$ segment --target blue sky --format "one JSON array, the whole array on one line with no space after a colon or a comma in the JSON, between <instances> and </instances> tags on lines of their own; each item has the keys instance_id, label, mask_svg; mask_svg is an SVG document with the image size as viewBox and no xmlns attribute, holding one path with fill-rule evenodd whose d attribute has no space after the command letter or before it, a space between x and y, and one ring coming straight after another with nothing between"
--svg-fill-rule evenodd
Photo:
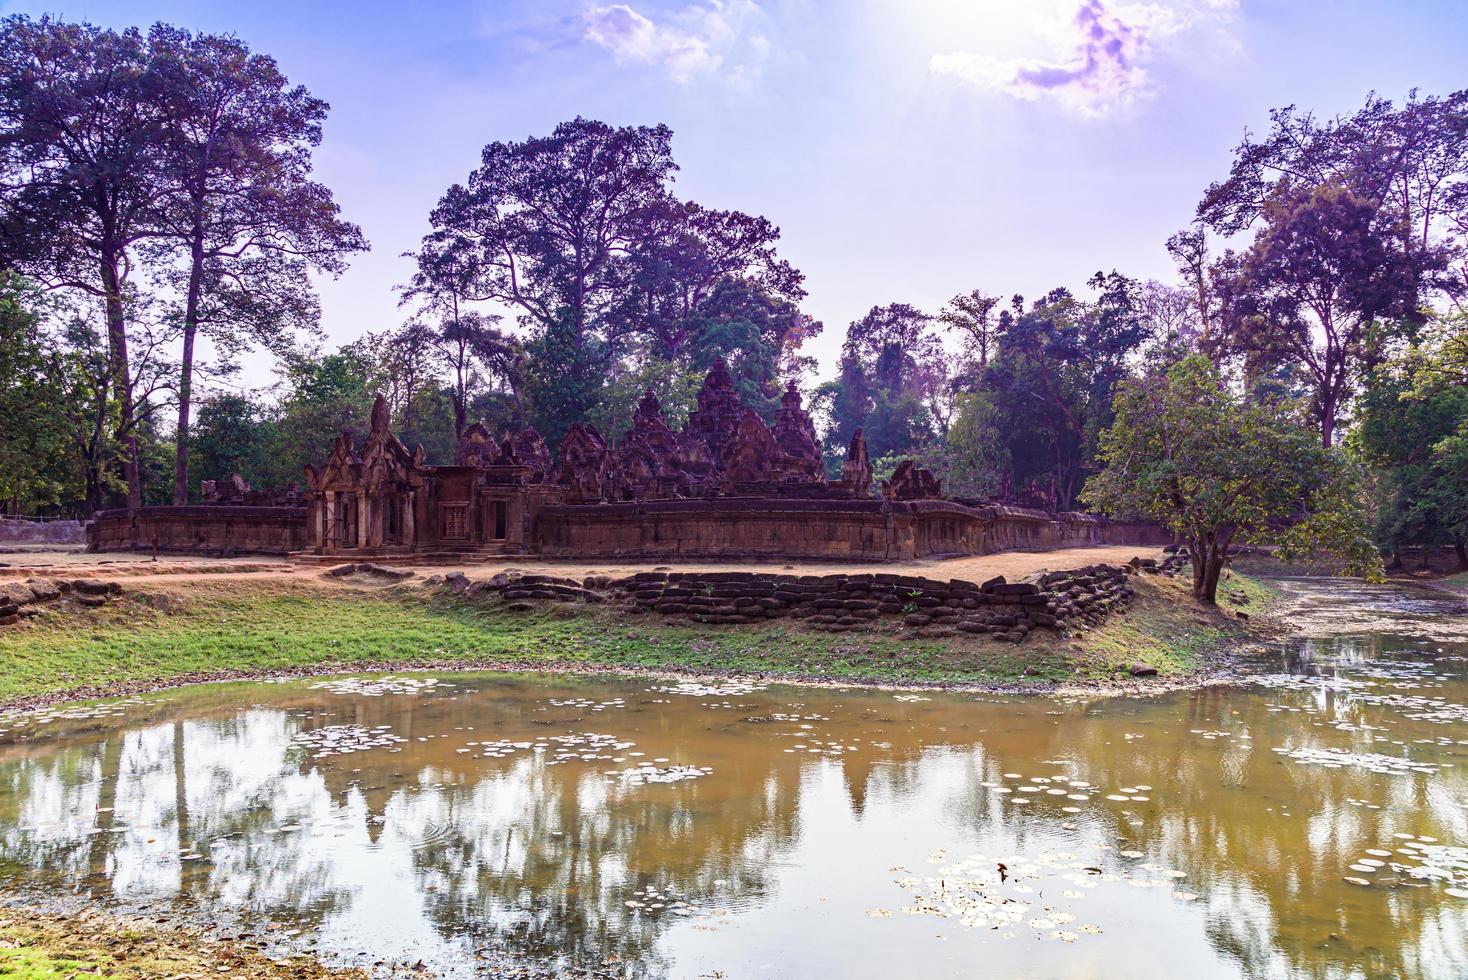
<instances>
[{"instance_id":1,"label":"blue sky","mask_svg":"<svg viewBox=\"0 0 1468 980\"><path fill-rule=\"evenodd\" d=\"M1164 238L1187 223L1203 187L1223 174L1244 127L1263 127L1269 107L1292 103L1328 114L1353 109L1373 89L1397 99L1413 86L1439 94L1468 84L1468 3L1431 0L1301 2L1297 0L1170 0L1125 4L1101 0L626 0L492 0L430 4L275 2L186 3L3 3L5 12L46 13L118 27L166 20L192 29L236 33L333 106L316 170L374 245L340 280L322 283L323 329L333 345L402 321L393 288L411 272L401 255L427 230L427 214L446 186L467 176L485 142L543 134L577 114L621 124L666 122L673 128L678 193L712 206L762 213L783 228L782 253L807 274L807 310L827 324L813 350L829 369L847 323L874 304L902 301L935 311L954 293L974 289L1031 296L1059 284L1080 288L1091 272L1114 268L1140 278L1171 278ZM245 380L264 386L273 380L267 361L251 361Z\"/></svg>"}]
</instances>

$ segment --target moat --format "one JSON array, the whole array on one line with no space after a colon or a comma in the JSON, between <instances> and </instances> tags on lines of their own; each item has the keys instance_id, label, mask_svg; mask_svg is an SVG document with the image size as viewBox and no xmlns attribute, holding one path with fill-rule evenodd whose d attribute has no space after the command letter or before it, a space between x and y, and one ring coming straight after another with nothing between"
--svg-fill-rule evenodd
<instances>
[{"instance_id":1,"label":"moat","mask_svg":"<svg viewBox=\"0 0 1468 980\"><path fill-rule=\"evenodd\" d=\"M505 964L615 976L973 976L1464 977L1468 968L1468 604L1445 593L1317 579L1286 582L1302 636L1260 658L1251 681L1146 698L1053 698L454 672L207 685L0 720L0 890L13 901L97 901L120 910L206 922L285 952L309 948L331 963L462 976Z\"/></svg>"}]
</instances>

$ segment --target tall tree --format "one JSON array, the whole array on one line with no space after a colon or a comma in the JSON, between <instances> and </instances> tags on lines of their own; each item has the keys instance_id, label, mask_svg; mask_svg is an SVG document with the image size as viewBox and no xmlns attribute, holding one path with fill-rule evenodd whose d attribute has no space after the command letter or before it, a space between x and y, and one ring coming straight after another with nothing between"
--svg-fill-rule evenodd
<instances>
[{"instance_id":1,"label":"tall tree","mask_svg":"<svg viewBox=\"0 0 1468 980\"><path fill-rule=\"evenodd\" d=\"M271 486L298 482L305 464L318 464L327 458L338 435L345 431L359 442L367 436L374 393L370 383L372 367L354 347L348 346L335 353L312 357L300 354L287 358L283 372L285 388L276 423L276 444L271 456Z\"/></svg>"},{"instance_id":2,"label":"tall tree","mask_svg":"<svg viewBox=\"0 0 1468 980\"><path fill-rule=\"evenodd\" d=\"M1198 208L1199 220L1225 236L1254 227L1268 218L1273 202L1327 186L1338 187L1363 200L1376 202L1389 216L1388 223L1400 241L1400 250L1421 270L1439 270L1464 254L1464 238L1468 233L1468 89L1441 96L1420 97L1415 89L1400 107L1372 92L1354 113L1324 119L1291 105L1271 111L1269 130L1260 137L1248 132L1236 150L1228 178L1209 186ZM1425 289L1441 287L1456 295L1465 287L1461 272L1452 278L1424 274L1419 284Z\"/></svg>"},{"instance_id":3,"label":"tall tree","mask_svg":"<svg viewBox=\"0 0 1468 980\"><path fill-rule=\"evenodd\" d=\"M226 480L239 473L247 482L256 487L268 485L275 472L269 457L276 448L276 427L268 407L245 395L230 393L215 395L201 402L196 424L191 431L191 458L195 464L193 480L197 484L200 479Z\"/></svg>"},{"instance_id":4,"label":"tall tree","mask_svg":"<svg viewBox=\"0 0 1468 980\"><path fill-rule=\"evenodd\" d=\"M1430 369L1436 351L1418 349L1371 372L1360 400L1356 423L1346 445L1375 472L1380 491L1376 538L1379 545L1395 554L1410 546L1454 546L1463 567L1468 568L1468 471L1455 457L1450 443L1459 433L1468 434L1468 385L1430 384L1414 389L1414 373Z\"/></svg>"},{"instance_id":5,"label":"tall tree","mask_svg":"<svg viewBox=\"0 0 1468 980\"><path fill-rule=\"evenodd\" d=\"M117 31L13 15L0 24L0 226L0 259L47 287L78 290L98 300L104 309L109 363L109 398L116 403L114 436L124 447L123 466L129 506L141 506L143 495L137 455L137 400L129 354L132 249L162 232L159 163L161 124L155 75L150 71L145 40L137 30Z\"/></svg>"},{"instance_id":6,"label":"tall tree","mask_svg":"<svg viewBox=\"0 0 1468 980\"><path fill-rule=\"evenodd\" d=\"M1005 326L998 354L984 378L996 402L984 408L1001 413L1010 436L1011 483L1015 492L1060 510L1070 509L1092 464L1099 432L1109 423L1115 387L1127 376L1129 359L1149 335L1142 313L1138 283L1115 272L1094 275L1088 283L1098 294L1092 301L1083 301L1064 288L1057 288L1024 308L1018 296L1004 318ZM1025 490L1027 484L1040 484L1033 492Z\"/></svg>"},{"instance_id":7,"label":"tall tree","mask_svg":"<svg viewBox=\"0 0 1468 980\"><path fill-rule=\"evenodd\" d=\"M645 338L650 353L665 360L687 360L686 346L697 341L703 310L732 281L740 281L747 292L765 294L771 301L795 306L805 295L800 272L774 253L780 230L764 217L705 208L693 202L678 201L669 195L653 211L651 234L629 254L631 275L624 301L609 315L612 337L639 336Z\"/></svg>"},{"instance_id":8,"label":"tall tree","mask_svg":"<svg viewBox=\"0 0 1468 980\"><path fill-rule=\"evenodd\" d=\"M671 131L666 127L616 127L580 117L557 126L551 136L486 145L481 164L465 185L451 186L429 217L433 227L419 253L431 258L421 262L410 288L421 291L438 285L438 277L453 276L465 302L495 301L516 308L543 333L550 332L575 348L571 361L582 361L594 333L605 326L608 312L624 300L633 271L628 257L654 237L668 182L676 169L670 153Z\"/></svg>"},{"instance_id":9,"label":"tall tree","mask_svg":"<svg viewBox=\"0 0 1468 980\"><path fill-rule=\"evenodd\" d=\"M827 440L836 443L849 439L856 427L862 427L873 458L907 451L936 435L946 419L947 367L941 343L932 329L932 317L908 304L899 303L877 306L849 325L842 351L841 391L829 397L832 424Z\"/></svg>"},{"instance_id":10,"label":"tall tree","mask_svg":"<svg viewBox=\"0 0 1468 980\"><path fill-rule=\"evenodd\" d=\"M1223 329L1232 345L1271 364L1294 362L1305 365L1313 381L1313 412L1318 421L1322 445L1332 446L1337 422L1363 374L1387 358L1402 322L1416 317L1420 268L1403 248L1396 218L1373 202L1337 185L1286 190L1266 203L1262 217L1263 225L1250 248L1220 281Z\"/></svg>"},{"instance_id":11,"label":"tall tree","mask_svg":"<svg viewBox=\"0 0 1468 980\"><path fill-rule=\"evenodd\" d=\"M202 327L229 349L257 342L277 349L294 328L314 328L318 309L310 289L308 271L340 273L348 254L368 247L359 227L342 220L330 190L311 179L311 153L319 143L328 105L299 86L291 87L273 59L253 52L238 38L200 34L161 24L151 29L147 41L161 123L159 182L165 191L166 245L181 256L182 336L173 503L187 502L189 436L196 338Z\"/></svg>"},{"instance_id":12,"label":"tall tree","mask_svg":"<svg viewBox=\"0 0 1468 980\"><path fill-rule=\"evenodd\" d=\"M432 343L450 377L449 392L453 402L455 438L461 437L467 424L470 403L480 396L485 374L509 392L517 418L526 416L523 395L525 358L522 344L496 326L502 318L473 308L478 260L459 249L453 236L428 236L417 252L405 253L405 257L414 259L418 269L410 284L399 287L401 306L415 301L421 317L439 322Z\"/></svg>"},{"instance_id":13,"label":"tall tree","mask_svg":"<svg viewBox=\"0 0 1468 980\"><path fill-rule=\"evenodd\" d=\"M494 326L499 318L470 311L457 317L444 319L431 339L440 361L450 374L449 392L453 406L455 439L460 438L466 426L468 407L475 398L483 394L483 378L487 375L497 389L507 393L517 420L523 421L525 414L523 391L524 386L525 356L522 344Z\"/></svg>"},{"instance_id":14,"label":"tall tree","mask_svg":"<svg viewBox=\"0 0 1468 980\"><path fill-rule=\"evenodd\" d=\"M370 332L349 347L369 369L369 386L384 394L391 414L400 428L407 430L417 429L413 415L420 393L425 386L433 383L437 366L434 346L435 330L417 320L409 320L397 329L374 334Z\"/></svg>"},{"instance_id":15,"label":"tall tree","mask_svg":"<svg viewBox=\"0 0 1468 980\"><path fill-rule=\"evenodd\" d=\"M962 339L965 357L964 374L969 375L971 384L988 364L999 340L1000 324L997 310L1003 298L986 294L976 289L955 295L937 317L948 329L958 332Z\"/></svg>"}]
</instances>

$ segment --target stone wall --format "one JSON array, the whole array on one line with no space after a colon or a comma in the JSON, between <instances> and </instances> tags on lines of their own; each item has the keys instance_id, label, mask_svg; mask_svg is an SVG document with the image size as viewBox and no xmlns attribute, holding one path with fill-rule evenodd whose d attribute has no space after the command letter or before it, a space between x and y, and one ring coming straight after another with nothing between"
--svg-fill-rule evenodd
<instances>
[{"instance_id":1,"label":"stone wall","mask_svg":"<svg viewBox=\"0 0 1468 980\"><path fill-rule=\"evenodd\" d=\"M0 518L0 543L11 544L82 544L85 540L84 526L81 522L69 520L41 521L5 518Z\"/></svg>"},{"instance_id":2,"label":"stone wall","mask_svg":"<svg viewBox=\"0 0 1468 980\"><path fill-rule=\"evenodd\" d=\"M227 506L156 506L136 509L118 509L99 512L87 528L87 543L90 551L150 551L155 543L159 551L217 555L250 554L283 554L304 549L308 544L306 508Z\"/></svg>"},{"instance_id":3,"label":"stone wall","mask_svg":"<svg viewBox=\"0 0 1468 980\"><path fill-rule=\"evenodd\" d=\"M949 501L809 500L729 497L703 500L547 506L539 513L533 550L546 557L596 557L630 559L709 558L803 558L886 561L1019 550L1049 550L1107 544L1162 545L1172 543L1172 534L1149 522L1112 522L1082 513L1055 514L1000 505L975 507Z\"/></svg>"},{"instance_id":4,"label":"stone wall","mask_svg":"<svg viewBox=\"0 0 1468 980\"><path fill-rule=\"evenodd\" d=\"M1105 544L1162 545L1172 543L1172 536L1156 525L1143 522L1112 523L1087 514L1056 514L1003 506L974 507L943 500L896 501L730 497L579 505L549 504L523 514L529 553L551 558L597 558L656 561L679 559L893 561L1016 550L1042 551ZM88 525L87 542L92 551L150 550L155 536L160 551L211 554L283 554L310 548L307 509L212 505L103 511Z\"/></svg>"},{"instance_id":5,"label":"stone wall","mask_svg":"<svg viewBox=\"0 0 1468 980\"><path fill-rule=\"evenodd\" d=\"M1089 628L1130 603L1133 593L1128 581L1129 567L1102 564L1055 572L1011 584L1002 575L983 583L890 574L787 575L752 572L642 572L617 580L593 576L581 581L548 575L499 574L490 580L470 583L462 574L447 577L446 585L466 591L471 598L497 595L516 609L530 608L534 601L621 603L629 613L653 614L711 624L750 624L789 616L817 629L838 632L874 627L884 620L924 636L959 631L1017 643L1038 629L1073 634Z\"/></svg>"},{"instance_id":6,"label":"stone wall","mask_svg":"<svg viewBox=\"0 0 1468 980\"><path fill-rule=\"evenodd\" d=\"M536 523L534 550L545 557L600 557L630 559L709 558L808 558L842 560L904 560L940 554L974 553L982 547L985 518L980 510L942 501L887 503L877 500L813 500L731 497L700 500L666 500L593 505L554 505L543 508Z\"/></svg>"}]
</instances>

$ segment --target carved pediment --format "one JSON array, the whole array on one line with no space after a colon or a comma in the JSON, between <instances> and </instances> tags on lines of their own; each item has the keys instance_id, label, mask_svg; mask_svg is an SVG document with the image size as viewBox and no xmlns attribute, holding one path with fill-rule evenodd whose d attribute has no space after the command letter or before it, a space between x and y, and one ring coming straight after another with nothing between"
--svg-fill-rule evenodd
<instances>
[{"instance_id":1,"label":"carved pediment","mask_svg":"<svg viewBox=\"0 0 1468 980\"><path fill-rule=\"evenodd\" d=\"M779 454L779 448L772 434L754 412L746 410L746 414L740 420L722 459L723 469L728 481L735 484L746 483L761 483L770 480L772 460Z\"/></svg>"},{"instance_id":2,"label":"carved pediment","mask_svg":"<svg viewBox=\"0 0 1468 980\"><path fill-rule=\"evenodd\" d=\"M343 431L338 437L319 477L319 482L322 488L345 485L356 485L358 477L358 471L361 461L356 451L349 433Z\"/></svg>"},{"instance_id":3,"label":"carved pediment","mask_svg":"<svg viewBox=\"0 0 1468 980\"><path fill-rule=\"evenodd\" d=\"M493 436L483 422L474 422L465 429L456 446L454 461L456 465L480 466L489 465L500 450Z\"/></svg>"},{"instance_id":4,"label":"carved pediment","mask_svg":"<svg viewBox=\"0 0 1468 980\"><path fill-rule=\"evenodd\" d=\"M898 463L890 480L883 482L883 495L890 500L905 501L941 498L941 483L930 470L918 467L913 459L904 459Z\"/></svg>"}]
</instances>

